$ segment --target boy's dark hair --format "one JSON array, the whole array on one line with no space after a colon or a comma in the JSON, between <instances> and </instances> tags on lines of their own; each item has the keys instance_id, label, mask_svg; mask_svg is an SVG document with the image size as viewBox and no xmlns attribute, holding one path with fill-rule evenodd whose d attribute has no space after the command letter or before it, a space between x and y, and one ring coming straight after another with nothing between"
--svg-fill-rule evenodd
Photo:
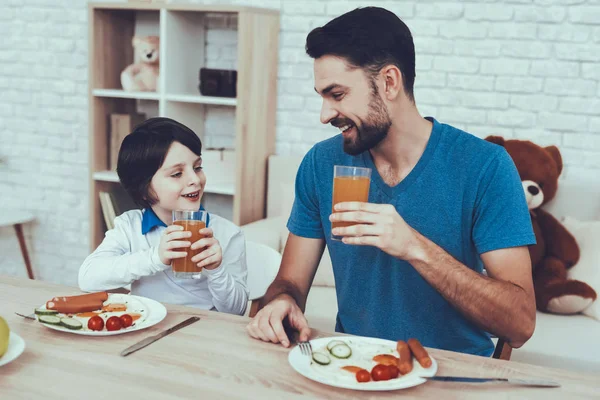
<instances>
[{"instance_id":1,"label":"boy's dark hair","mask_svg":"<svg viewBox=\"0 0 600 400\"><path fill-rule=\"evenodd\" d=\"M380 7L364 7L348 12L332 20L325 25L312 30L306 38L306 53L315 60L327 54L344 58L352 67L365 69L373 79L385 65L393 64L398 67L402 74L403 83L406 95L414 102L415 58L414 42L410 31L406 24L392 12Z\"/></svg>"},{"instance_id":2,"label":"boy's dark hair","mask_svg":"<svg viewBox=\"0 0 600 400\"><path fill-rule=\"evenodd\" d=\"M149 119L136 126L132 132L124 138L119 151L117 167L117 171L121 184L137 205L143 208L148 208L158 201L150 187L151 179L162 165L169 149L173 142L178 142L187 147L196 155L201 156L202 145L200 139L191 129L176 121L168 118L158 117Z\"/></svg>"}]
</instances>

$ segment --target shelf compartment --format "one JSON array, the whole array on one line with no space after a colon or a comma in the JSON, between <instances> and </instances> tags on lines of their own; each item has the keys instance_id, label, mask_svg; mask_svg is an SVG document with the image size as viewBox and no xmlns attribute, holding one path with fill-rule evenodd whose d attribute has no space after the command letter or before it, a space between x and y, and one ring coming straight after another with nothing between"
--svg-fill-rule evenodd
<instances>
[{"instance_id":1,"label":"shelf compartment","mask_svg":"<svg viewBox=\"0 0 600 400\"><path fill-rule=\"evenodd\" d=\"M92 167L92 171L102 171L110 168L109 164L110 156L110 115L114 113L125 114L144 113L147 119L158 115L158 101L137 99L110 97L92 97L90 101L92 125L91 123L92 134L90 138L90 159Z\"/></svg>"},{"instance_id":2,"label":"shelf compartment","mask_svg":"<svg viewBox=\"0 0 600 400\"><path fill-rule=\"evenodd\" d=\"M199 87L199 72L202 67L221 69L236 69L238 32L237 31L237 16L228 13L186 12L169 10L163 13L163 31L166 37L161 43L163 54L167 54L161 67L170 80L163 82L168 100L196 102L203 102ZM234 106L238 102L234 99L228 98L207 98L210 104L227 105Z\"/></svg>"},{"instance_id":3,"label":"shelf compartment","mask_svg":"<svg viewBox=\"0 0 600 400\"><path fill-rule=\"evenodd\" d=\"M191 129L201 138L203 149L210 148L235 148L235 137L236 125L235 121L237 108L227 106L173 101L167 101L162 103L161 108L161 116L171 118L185 125Z\"/></svg>"},{"instance_id":4,"label":"shelf compartment","mask_svg":"<svg viewBox=\"0 0 600 400\"><path fill-rule=\"evenodd\" d=\"M93 22L90 26L90 40L94 45L90 47L89 61L90 71L90 86L97 89L122 89L120 78L121 72L129 65L135 62L132 44L132 39L134 35L145 36L154 35L159 37L160 29L160 12L156 11L119 9L115 10L97 9L89 16Z\"/></svg>"}]
</instances>

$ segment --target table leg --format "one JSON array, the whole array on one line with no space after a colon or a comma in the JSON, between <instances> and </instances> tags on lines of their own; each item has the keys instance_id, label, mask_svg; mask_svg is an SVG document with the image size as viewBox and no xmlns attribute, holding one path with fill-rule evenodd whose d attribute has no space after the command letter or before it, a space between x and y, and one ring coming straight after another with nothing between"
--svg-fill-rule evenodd
<instances>
[{"instance_id":1,"label":"table leg","mask_svg":"<svg viewBox=\"0 0 600 400\"><path fill-rule=\"evenodd\" d=\"M22 228L22 224L15 224L14 226L19 243L23 258L26 266L29 279L35 279L34 276L31 265Z\"/></svg>"}]
</instances>

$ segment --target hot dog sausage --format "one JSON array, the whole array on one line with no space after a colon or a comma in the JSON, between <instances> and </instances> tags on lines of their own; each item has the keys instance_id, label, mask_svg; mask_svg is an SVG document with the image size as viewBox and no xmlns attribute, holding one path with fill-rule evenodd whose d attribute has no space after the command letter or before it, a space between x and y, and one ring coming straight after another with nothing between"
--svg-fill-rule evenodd
<instances>
[{"instance_id":1,"label":"hot dog sausage","mask_svg":"<svg viewBox=\"0 0 600 400\"><path fill-rule=\"evenodd\" d=\"M423 368L429 368L432 364L431 359L425 349L417 339L412 338L408 340L408 345L412 353L417 360Z\"/></svg>"},{"instance_id":2,"label":"hot dog sausage","mask_svg":"<svg viewBox=\"0 0 600 400\"><path fill-rule=\"evenodd\" d=\"M397 350L399 354L399 358L397 366L401 374L406 374L413 370L413 365L412 357L410 349L407 343L401 340L397 342Z\"/></svg>"},{"instance_id":3,"label":"hot dog sausage","mask_svg":"<svg viewBox=\"0 0 600 400\"><path fill-rule=\"evenodd\" d=\"M57 311L60 313L68 314L81 313L91 311L99 310L102 308L103 302L98 300L91 299L89 300L83 299L83 300L60 302L48 301L46 307L46 308Z\"/></svg>"},{"instance_id":4,"label":"hot dog sausage","mask_svg":"<svg viewBox=\"0 0 600 400\"><path fill-rule=\"evenodd\" d=\"M94 293L90 293L78 295L70 296L66 296L54 297L51 301L57 302L74 300L78 301L83 299L87 300L90 299L99 300L103 302L108 299L108 292L96 292Z\"/></svg>"},{"instance_id":5,"label":"hot dog sausage","mask_svg":"<svg viewBox=\"0 0 600 400\"><path fill-rule=\"evenodd\" d=\"M93 311L101 309L104 301L108 299L108 292L97 292L99 293L94 293L72 296L55 297L46 303L46 309L55 310L62 313L79 313L89 311Z\"/></svg>"}]
</instances>

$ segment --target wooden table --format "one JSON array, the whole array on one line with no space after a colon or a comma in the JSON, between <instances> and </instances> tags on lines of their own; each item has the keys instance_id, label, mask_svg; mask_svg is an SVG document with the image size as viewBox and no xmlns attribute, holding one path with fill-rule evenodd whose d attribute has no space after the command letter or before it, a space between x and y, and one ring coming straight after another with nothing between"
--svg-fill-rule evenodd
<instances>
[{"instance_id":1,"label":"wooden table","mask_svg":"<svg viewBox=\"0 0 600 400\"><path fill-rule=\"evenodd\" d=\"M562 388L527 388L494 383L480 384L429 382L413 388L390 392L360 392L334 388L311 381L296 373L289 365L287 359L289 349L251 339L246 333L247 318L177 306L167 305L168 314L165 320L151 328L126 334L106 337L89 337L50 330L33 321L16 316L14 312L31 313L33 309L56 295L78 294L77 289L45 282L0 276L0 314L8 321L10 328L26 341L26 350L19 358L0 368L0 399L150 399L154 398L169 399L303 399L392 398L479 399L558 399L591 398L600 390L599 376L588 375L432 349L431 353L439 362L439 375L462 375L478 377L518 377L545 378L560 381ZM118 355L123 349L140 340L184 320L191 315L201 316L201 320L127 357ZM315 331L315 336L325 337L330 335Z\"/></svg>"}]
</instances>

